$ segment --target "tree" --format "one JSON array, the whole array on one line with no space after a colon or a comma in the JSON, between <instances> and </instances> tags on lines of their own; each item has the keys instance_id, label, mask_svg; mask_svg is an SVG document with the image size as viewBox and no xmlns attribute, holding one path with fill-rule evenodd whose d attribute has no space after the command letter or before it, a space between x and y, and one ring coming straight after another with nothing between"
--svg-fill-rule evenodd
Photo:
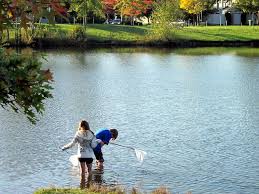
<instances>
[{"instance_id":1,"label":"tree","mask_svg":"<svg viewBox=\"0 0 259 194\"><path fill-rule=\"evenodd\" d=\"M131 19L131 24L134 25L134 18L138 17L147 13L148 9L150 9L153 2L152 0L146 0L142 1L132 1L130 4L130 6L126 7L123 13L123 15L129 16Z\"/></svg>"},{"instance_id":2,"label":"tree","mask_svg":"<svg viewBox=\"0 0 259 194\"><path fill-rule=\"evenodd\" d=\"M153 2L153 0L117 0L116 5L115 3L115 8L120 11L121 16L121 20L123 16L127 16L131 18L131 23L133 26L134 22L133 21L135 17L137 17L146 13L147 13L148 9L150 9L151 5Z\"/></svg>"},{"instance_id":3,"label":"tree","mask_svg":"<svg viewBox=\"0 0 259 194\"><path fill-rule=\"evenodd\" d=\"M252 14L252 22L253 20L253 13L258 12L259 10L259 0L236 0L234 4L237 8L241 9L243 12L247 13Z\"/></svg>"},{"instance_id":4,"label":"tree","mask_svg":"<svg viewBox=\"0 0 259 194\"><path fill-rule=\"evenodd\" d=\"M150 24L150 18L152 14L153 10L154 2L154 0L144 0L144 2L145 2L147 6L146 5L146 9L143 13L143 15L147 17L148 19L148 24Z\"/></svg>"},{"instance_id":5,"label":"tree","mask_svg":"<svg viewBox=\"0 0 259 194\"><path fill-rule=\"evenodd\" d=\"M115 9L119 10L121 17L121 22L123 17L123 16L126 10L131 7L132 2L134 2L134 0L117 0L115 7Z\"/></svg>"},{"instance_id":6,"label":"tree","mask_svg":"<svg viewBox=\"0 0 259 194\"><path fill-rule=\"evenodd\" d=\"M209 1L199 0L180 0L180 8L186 10L187 12L191 14L195 14L197 17L197 24L199 21L199 17L198 17L199 15L198 14L202 13L202 11L206 9L208 5Z\"/></svg>"},{"instance_id":7,"label":"tree","mask_svg":"<svg viewBox=\"0 0 259 194\"><path fill-rule=\"evenodd\" d=\"M1 107L6 108L11 107L16 112L23 112L32 123L37 122L36 113L42 114L44 110L44 100L53 96L50 93L51 89L52 73L48 70L41 70L41 63L38 57L33 55L22 55L13 52L9 53L0 46L0 103ZM13 23L15 23L16 31L16 37L19 36L19 32L22 27L27 30L29 22L33 23L38 18L42 16L48 17L50 21L54 21L54 12L62 16L65 10L59 1L41 0L36 1L34 0L2 0L0 4L0 38L2 38L4 29L8 31L9 28L14 26ZM18 26L18 20L20 24Z\"/></svg>"},{"instance_id":8,"label":"tree","mask_svg":"<svg viewBox=\"0 0 259 194\"><path fill-rule=\"evenodd\" d=\"M113 15L115 14L115 10L114 8L117 2L117 0L102 0L103 8L103 10L106 16L107 22L110 18L112 14Z\"/></svg>"},{"instance_id":9,"label":"tree","mask_svg":"<svg viewBox=\"0 0 259 194\"><path fill-rule=\"evenodd\" d=\"M41 17L47 17L50 22L54 24L54 18L55 14L59 14L62 18L66 12L65 5L62 1L58 0L36 0L38 1L32 0L2 0L0 4L0 41L3 37L3 31L6 30L9 37L9 33L8 29L12 27L16 28L15 35L17 44L19 44L21 33L20 34L21 28L28 29L29 25L33 26L34 22L38 20Z\"/></svg>"},{"instance_id":10,"label":"tree","mask_svg":"<svg viewBox=\"0 0 259 194\"><path fill-rule=\"evenodd\" d=\"M170 40L173 38L171 33L179 27L177 21L183 17L182 11L180 9L179 4L179 0L160 0L162 1L158 2L154 5L154 9L152 17L153 23L153 34L160 39L163 39Z\"/></svg>"},{"instance_id":11,"label":"tree","mask_svg":"<svg viewBox=\"0 0 259 194\"><path fill-rule=\"evenodd\" d=\"M70 9L70 11L74 11L78 13L77 14L78 17L83 19L83 25L86 25L87 23L87 18L89 14L93 13L93 15L98 16L103 16L103 8L102 4L100 0L71 0ZM93 16L93 20L94 22L94 18Z\"/></svg>"},{"instance_id":12,"label":"tree","mask_svg":"<svg viewBox=\"0 0 259 194\"><path fill-rule=\"evenodd\" d=\"M42 114L44 110L44 99L52 97L50 90L53 88L51 87L52 75L49 70L41 70L41 63L37 57L37 56L20 55L14 52L9 53L5 50L0 48L0 105L4 108L10 107L16 112L22 111L33 124L37 121L35 112Z\"/></svg>"}]
</instances>

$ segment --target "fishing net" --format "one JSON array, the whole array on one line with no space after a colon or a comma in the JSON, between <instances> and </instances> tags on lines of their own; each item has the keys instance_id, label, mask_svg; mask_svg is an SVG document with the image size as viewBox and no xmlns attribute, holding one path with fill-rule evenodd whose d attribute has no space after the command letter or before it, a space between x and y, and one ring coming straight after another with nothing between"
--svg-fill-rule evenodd
<instances>
[{"instance_id":1,"label":"fishing net","mask_svg":"<svg viewBox=\"0 0 259 194\"><path fill-rule=\"evenodd\" d=\"M135 153L135 155L138 161L142 163L144 160L144 158L147 153L145 151L137 149L134 149Z\"/></svg>"},{"instance_id":2,"label":"fishing net","mask_svg":"<svg viewBox=\"0 0 259 194\"><path fill-rule=\"evenodd\" d=\"M74 167L78 167L79 165L78 155L74 155L70 156L69 160L72 164Z\"/></svg>"}]
</instances>

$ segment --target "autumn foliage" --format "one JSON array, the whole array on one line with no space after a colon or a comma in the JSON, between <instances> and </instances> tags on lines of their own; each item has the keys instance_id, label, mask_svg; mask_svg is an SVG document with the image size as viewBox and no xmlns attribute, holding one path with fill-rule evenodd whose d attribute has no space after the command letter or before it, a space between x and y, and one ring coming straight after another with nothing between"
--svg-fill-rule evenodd
<instances>
[{"instance_id":1,"label":"autumn foliage","mask_svg":"<svg viewBox=\"0 0 259 194\"><path fill-rule=\"evenodd\" d=\"M180 8L186 10L188 13L193 14L197 14L204 10L206 5L205 2L206 1L196 0L180 0Z\"/></svg>"},{"instance_id":2,"label":"autumn foliage","mask_svg":"<svg viewBox=\"0 0 259 194\"><path fill-rule=\"evenodd\" d=\"M0 6L0 32L2 31L10 25L12 21L14 21L18 18L20 19L21 23L21 27L27 29L29 21L30 22L34 22L34 20L42 16L46 17L50 20L48 21L53 21L54 15L57 14L61 16L65 15L67 10L66 9L65 4L61 4L59 0L37 0L39 1L31 0L2 0ZM3 25L6 24L8 25Z\"/></svg>"},{"instance_id":3,"label":"autumn foliage","mask_svg":"<svg viewBox=\"0 0 259 194\"><path fill-rule=\"evenodd\" d=\"M133 16L137 16L136 17L147 12L147 10L151 8L154 0L102 0L102 2L104 6L104 10L106 14L113 14L117 12L121 12L118 14L120 14L133 17Z\"/></svg>"},{"instance_id":4,"label":"autumn foliage","mask_svg":"<svg viewBox=\"0 0 259 194\"><path fill-rule=\"evenodd\" d=\"M148 8L150 8L153 2L152 0L145 0L143 1L135 1L131 2L131 5L124 10L124 14L128 16L138 16L147 12Z\"/></svg>"},{"instance_id":5,"label":"autumn foliage","mask_svg":"<svg viewBox=\"0 0 259 194\"><path fill-rule=\"evenodd\" d=\"M115 12L114 8L117 3L117 0L102 0L102 2L104 9L105 14L108 16L115 13Z\"/></svg>"}]
</instances>

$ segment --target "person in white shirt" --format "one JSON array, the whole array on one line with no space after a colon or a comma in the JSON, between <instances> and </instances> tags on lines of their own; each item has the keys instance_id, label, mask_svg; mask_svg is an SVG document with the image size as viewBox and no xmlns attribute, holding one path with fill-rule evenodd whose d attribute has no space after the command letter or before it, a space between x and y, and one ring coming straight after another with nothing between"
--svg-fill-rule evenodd
<instances>
[{"instance_id":1,"label":"person in white shirt","mask_svg":"<svg viewBox=\"0 0 259 194\"><path fill-rule=\"evenodd\" d=\"M89 186L91 179L92 164L94 155L93 148L95 148L100 141L101 143L101 140L96 139L95 135L94 134L90 129L88 122L84 120L83 120L79 123L79 127L72 141L66 145L62 147L62 151L72 147L77 143L78 145L78 159L80 163L80 167L81 181L80 183L81 187L85 187L85 175L87 172L87 185Z\"/></svg>"}]
</instances>

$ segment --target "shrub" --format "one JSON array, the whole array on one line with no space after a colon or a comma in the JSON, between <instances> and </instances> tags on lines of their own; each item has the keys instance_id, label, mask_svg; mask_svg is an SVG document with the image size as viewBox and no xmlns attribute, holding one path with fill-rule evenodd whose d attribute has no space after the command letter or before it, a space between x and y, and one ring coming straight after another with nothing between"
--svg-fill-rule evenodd
<instances>
[{"instance_id":1,"label":"shrub","mask_svg":"<svg viewBox=\"0 0 259 194\"><path fill-rule=\"evenodd\" d=\"M72 31L71 36L72 40L73 39L81 41L79 40L84 40L88 37L87 36L86 32L85 27L80 26L78 27L77 27Z\"/></svg>"}]
</instances>

